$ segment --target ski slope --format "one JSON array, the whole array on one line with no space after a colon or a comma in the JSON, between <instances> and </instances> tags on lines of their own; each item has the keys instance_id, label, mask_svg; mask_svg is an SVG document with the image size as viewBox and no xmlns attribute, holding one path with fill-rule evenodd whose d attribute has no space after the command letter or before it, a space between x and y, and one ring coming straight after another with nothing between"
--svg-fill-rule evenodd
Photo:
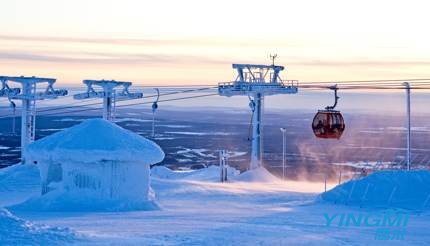
<instances>
[{"instance_id":1,"label":"ski slope","mask_svg":"<svg viewBox=\"0 0 430 246\"><path fill-rule=\"evenodd\" d=\"M293 182L282 182L264 171L257 171L239 176L233 169L229 170L230 179L229 183L218 183L219 173L217 168L212 166L206 169L184 172L175 172L163 167L157 167L152 170L152 186L161 209L150 211L104 212L39 212L35 209L10 209L11 215L6 212L8 218L15 215L18 220L27 221L37 228L49 228L39 232L43 235L36 237L26 231L19 231L14 227L0 231L2 245L13 245L16 235L10 231L17 231L20 238L19 244L38 244L40 238L46 239L46 245L70 244L103 245L107 244L116 245L429 245L430 239L427 229L430 225L430 215L427 211L410 213L405 238L401 240L375 240L375 234L378 228L353 226L346 227L328 226L324 214L374 214L384 210L372 208L343 205L320 201L319 194L324 188L322 183ZM20 165L0 170L0 206L5 207L18 203L38 194L39 184L37 167ZM3 215L0 224L5 220Z\"/></svg>"}]
</instances>

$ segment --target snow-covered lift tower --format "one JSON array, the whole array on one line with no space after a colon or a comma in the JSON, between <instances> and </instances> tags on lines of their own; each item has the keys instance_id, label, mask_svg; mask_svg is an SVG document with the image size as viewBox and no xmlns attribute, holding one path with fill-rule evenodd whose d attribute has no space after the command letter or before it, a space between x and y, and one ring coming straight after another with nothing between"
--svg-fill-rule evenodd
<instances>
[{"instance_id":1,"label":"snow-covered lift tower","mask_svg":"<svg viewBox=\"0 0 430 246\"><path fill-rule=\"evenodd\" d=\"M87 87L87 92L83 93L75 94L74 99L80 100L84 99L93 98L103 98L103 119L110 121L114 120L113 119L113 103L117 100L137 99L143 97L143 93L133 93L129 92L129 88L132 84L132 82L126 82L111 80L84 80L83 82ZM96 91L93 86L97 86L101 87L104 91ZM118 91L115 90L116 87L122 87L122 90Z\"/></svg>"},{"instance_id":2,"label":"snow-covered lift tower","mask_svg":"<svg viewBox=\"0 0 430 246\"><path fill-rule=\"evenodd\" d=\"M250 169L254 169L262 165L263 152L262 139L262 132L263 102L265 96L280 94L294 94L298 92L298 81L292 80L282 80L279 73L284 70L284 66L270 65L242 64L233 64L232 67L237 70L238 75L235 81L219 83L218 88L219 95L228 97L233 96L248 96L250 100L250 106L253 113L252 116L252 148Z\"/></svg>"},{"instance_id":3,"label":"snow-covered lift tower","mask_svg":"<svg viewBox=\"0 0 430 246\"><path fill-rule=\"evenodd\" d=\"M21 76L19 77L1 76L0 79L2 82L2 90L6 92L1 92L0 95L8 96L9 99L14 99L21 100L22 104L21 119L21 159L22 163L25 163L25 154L27 145L34 141L35 137L36 104L36 100L55 99L58 97L67 95L67 90L59 89L61 90L55 90L53 86L57 79L50 78L28 77ZM11 89L7 82L13 82L21 84L22 89ZM37 85L43 84L47 83L46 88L38 91Z\"/></svg>"}]
</instances>

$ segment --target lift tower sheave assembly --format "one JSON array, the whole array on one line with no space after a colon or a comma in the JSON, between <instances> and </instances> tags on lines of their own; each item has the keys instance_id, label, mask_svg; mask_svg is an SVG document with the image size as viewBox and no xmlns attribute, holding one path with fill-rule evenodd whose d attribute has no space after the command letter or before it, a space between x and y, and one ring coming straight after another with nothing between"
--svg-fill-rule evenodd
<instances>
[{"instance_id":1,"label":"lift tower sheave assembly","mask_svg":"<svg viewBox=\"0 0 430 246\"><path fill-rule=\"evenodd\" d=\"M111 80L84 80L83 82L87 87L87 92L83 93L75 94L74 99L80 100L84 99L95 98L103 98L103 119L110 121L114 120L113 119L113 106L116 101L121 100L137 99L143 97L143 93L133 93L129 92L129 88L132 84L132 82L126 82ZM104 91L96 91L93 86L97 86L101 87ZM116 91L116 87L122 87L121 91Z\"/></svg>"},{"instance_id":2,"label":"lift tower sheave assembly","mask_svg":"<svg viewBox=\"0 0 430 246\"><path fill-rule=\"evenodd\" d=\"M27 145L34 141L35 137L36 105L36 100L55 99L58 97L67 95L67 90L59 89L61 90L55 90L53 86L57 79L50 78L28 77L20 77L0 76L0 80L2 81L2 92L0 92L0 96L6 96L11 100L15 99L21 101L22 108L21 113L21 159L22 163L25 163L25 153ZM19 83L23 89L10 89L9 82ZM47 84L46 88L38 89L38 85Z\"/></svg>"},{"instance_id":3,"label":"lift tower sheave assembly","mask_svg":"<svg viewBox=\"0 0 430 246\"><path fill-rule=\"evenodd\" d=\"M229 97L234 96L248 96L250 100L250 105L252 112L252 143L250 169L254 169L258 167L262 166L263 153L262 138L262 121L264 105L263 106L264 96L280 94L296 94L298 91L298 81L294 80L282 80L279 73L284 70L284 66L280 66L272 64L273 65L240 64L233 64L232 66L238 73L236 80L232 82L223 82L218 84L218 92L220 96L225 96Z\"/></svg>"}]
</instances>

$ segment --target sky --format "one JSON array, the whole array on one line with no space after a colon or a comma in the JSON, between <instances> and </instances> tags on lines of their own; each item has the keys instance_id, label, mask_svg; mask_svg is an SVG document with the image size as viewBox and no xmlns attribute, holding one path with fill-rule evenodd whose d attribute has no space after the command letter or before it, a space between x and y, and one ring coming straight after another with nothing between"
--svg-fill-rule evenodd
<instances>
[{"instance_id":1,"label":"sky","mask_svg":"<svg viewBox=\"0 0 430 246\"><path fill-rule=\"evenodd\" d=\"M19 75L53 77L61 83L80 84L83 79L111 79L133 82L140 85L164 85L213 84L223 81L232 81L235 77L231 63L270 63L269 54L278 54L277 64L287 66L282 77L306 82L314 81L422 78L430 78L430 39L428 10L430 5L427 1L345 1L293 1L285 0L247 1L235 0L199 1L191 0L173 1L159 0L155 1L129 0L76 0L72 1L58 0L2 0L0 4L2 11L2 20L0 24L0 70L2 75Z\"/></svg>"}]
</instances>

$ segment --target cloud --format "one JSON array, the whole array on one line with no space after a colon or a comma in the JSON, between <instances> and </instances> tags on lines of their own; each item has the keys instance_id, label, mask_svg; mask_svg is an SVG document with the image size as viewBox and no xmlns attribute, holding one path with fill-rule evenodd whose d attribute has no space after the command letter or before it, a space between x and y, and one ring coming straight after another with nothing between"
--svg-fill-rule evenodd
<instances>
[{"instance_id":1,"label":"cloud","mask_svg":"<svg viewBox=\"0 0 430 246\"><path fill-rule=\"evenodd\" d=\"M37 36L0 35L0 40L22 42L43 42L66 43L80 43L95 44L118 45L149 46L147 47L162 46L189 46L193 47L198 46L230 46L241 47L248 46L271 47L303 47L303 42L295 41L289 41L273 39L238 38L223 37L222 39L218 37L200 37L174 38L176 39L168 38L118 38L76 37Z\"/></svg>"},{"instance_id":2,"label":"cloud","mask_svg":"<svg viewBox=\"0 0 430 246\"><path fill-rule=\"evenodd\" d=\"M394 60L390 58L391 59L372 60L360 59L360 58L348 60L325 60L311 59L307 60L303 57L298 61L294 60L288 63L291 65L314 66L324 66L337 67L342 66L340 67L352 66L356 67L361 66L369 67L373 66L380 67L405 66L430 66L430 60L406 60L398 59Z\"/></svg>"},{"instance_id":3,"label":"cloud","mask_svg":"<svg viewBox=\"0 0 430 246\"><path fill-rule=\"evenodd\" d=\"M145 39L120 38L89 38L77 37L79 38L71 37L65 37L43 36L24 36L4 35L0 35L0 40L18 41L29 42L46 42L69 43L80 43L113 44L136 45L145 45L150 46L159 45L178 44L181 40Z\"/></svg>"},{"instance_id":4,"label":"cloud","mask_svg":"<svg viewBox=\"0 0 430 246\"><path fill-rule=\"evenodd\" d=\"M137 54L122 53L98 52L84 52L78 53L76 52L48 54L51 52L23 51L0 51L0 60L14 60L40 62L69 63L98 64L119 64L128 65L132 64L149 65L179 65L183 64L192 65L225 65L229 66L231 63L231 59L223 57L212 57L201 55L192 55L180 54L174 55L158 53L160 54L136 53ZM420 60L392 60L388 59L384 60L363 60L358 58L349 60L321 60L302 57L295 57L285 65L293 66L291 65L311 67L330 67L334 68L343 67L377 67L382 68L399 67L430 66L430 61Z\"/></svg>"},{"instance_id":5,"label":"cloud","mask_svg":"<svg viewBox=\"0 0 430 246\"><path fill-rule=\"evenodd\" d=\"M133 54L95 53L85 53L70 55L69 54L51 55L42 54L35 52L26 52L22 51L12 52L4 52L0 51L0 60L17 60L41 62L77 63L96 64L141 64L146 65L169 64L181 64L185 63L198 65L203 64L222 65L230 63L222 59L216 59L203 56L179 55L153 54L143 54L145 53Z\"/></svg>"},{"instance_id":6,"label":"cloud","mask_svg":"<svg viewBox=\"0 0 430 246\"><path fill-rule=\"evenodd\" d=\"M23 45L21 50L12 51L0 49L0 60L21 60L41 62L82 63L117 64L142 64L146 65L173 64L209 64L214 65L218 64L227 65L235 60L256 61L252 54L239 49L247 46L252 47L274 48L286 54L291 47L293 52L295 47L307 48L306 42L294 41L287 42L283 41L263 39L241 39L225 38L221 39L206 37L201 37L177 39L158 39L124 38L71 37L37 36L0 35L0 41L14 41L13 47L20 47L15 42L27 42L38 48L40 42L48 46L53 42L59 47L64 47L64 51L55 53L51 51L27 51L28 44ZM430 66L430 60L426 60L389 57L382 57L378 60L364 57L348 57L336 59L327 59L317 56L293 56L289 55L281 58L287 66L295 65L309 67L330 67L334 68L343 67L369 67L378 68L426 66ZM105 52L110 50L110 47L104 47L104 52L79 52L75 51L67 53L67 45L73 44L83 44L89 47L97 47L104 44L116 46L121 45L130 46L134 50L140 50L137 54ZM200 46L209 51L222 47L219 51L225 54L214 53L210 56L198 53L191 55L187 54L187 48L193 48ZM176 50L184 51L184 54L173 55L164 53L164 46L174 46ZM226 47L236 49L238 53L231 53L231 49L222 49ZM262 54L259 49L256 54ZM136 45L140 49L134 49ZM141 49L150 51L147 53ZM154 50L159 53L153 54ZM189 52L196 52L194 49Z\"/></svg>"}]
</instances>

